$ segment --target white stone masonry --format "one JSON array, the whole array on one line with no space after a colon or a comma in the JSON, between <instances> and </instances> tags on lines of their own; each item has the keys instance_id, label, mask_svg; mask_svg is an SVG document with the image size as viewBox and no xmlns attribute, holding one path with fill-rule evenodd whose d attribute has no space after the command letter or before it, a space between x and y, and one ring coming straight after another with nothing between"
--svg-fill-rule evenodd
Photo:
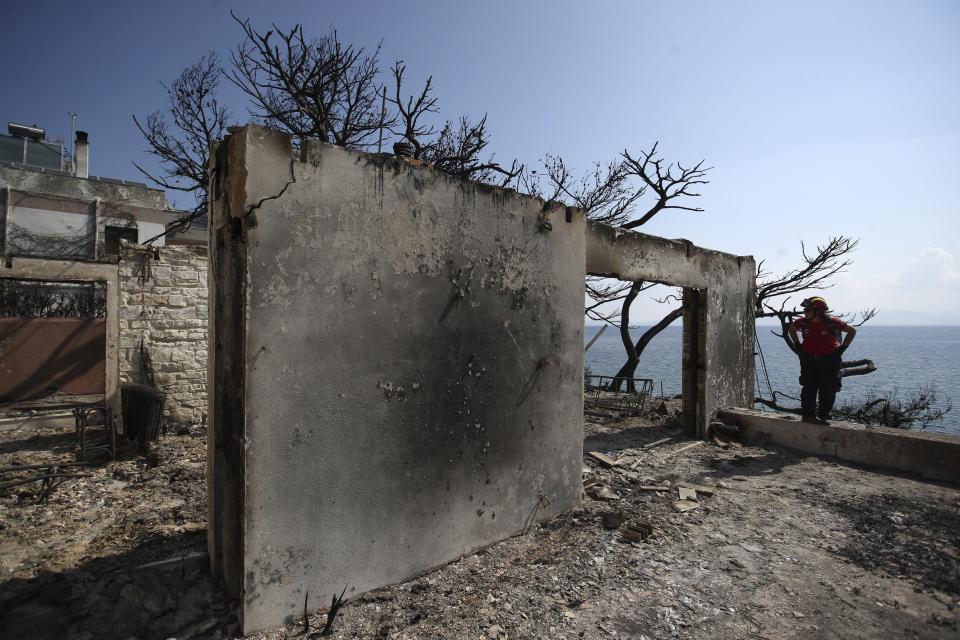
<instances>
[{"instance_id":1,"label":"white stone masonry","mask_svg":"<svg viewBox=\"0 0 960 640\"><path fill-rule=\"evenodd\" d=\"M154 248L123 242L119 266L119 286L120 290L119 321L120 340L119 377L121 383L142 383L140 352L141 338L149 355L157 386L167 394L165 413L168 422L199 425L205 423L207 407L207 248L195 246L169 246Z\"/></svg>"}]
</instances>

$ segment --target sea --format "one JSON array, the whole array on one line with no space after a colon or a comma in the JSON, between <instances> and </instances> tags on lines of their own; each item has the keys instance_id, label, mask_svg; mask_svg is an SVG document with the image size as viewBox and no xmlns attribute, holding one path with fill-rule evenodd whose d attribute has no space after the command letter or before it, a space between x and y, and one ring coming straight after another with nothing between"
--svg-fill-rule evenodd
<instances>
[{"instance_id":1,"label":"sea","mask_svg":"<svg viewBox=\"0 0 960 640\"><path fill-rule=\"evenodd\" d=\"M957 403L941 420L926 426L925 431L960 435L960 326L871 326L867 324L860 328L853 343L844 355L845 360L871 359L878 369L869 375L845 377L836 404L866 399L872 394L896 391L898 399L905 400L913 393L923 388L935 387L939 408ZM679 321L655 337L643 352L635 377L654 379L654 394L671 396L681 393L682 327ZM767 399L770 395L760 353L763 357L770 386L775 391L799 398L799 362L780 337L771 332L779 327L758 324L759 349L755 355L759 382L755 390ZM617 327L608 327L585 354L585 364L593 375L614 375L625 360L620 336ZM585 331L585 345L596 335L601 327L588 325ZM645 326L631 329L634 342L645 330ZM800 402L781 397L781 403L797 407Z\"/></svg>"}]
</instances>

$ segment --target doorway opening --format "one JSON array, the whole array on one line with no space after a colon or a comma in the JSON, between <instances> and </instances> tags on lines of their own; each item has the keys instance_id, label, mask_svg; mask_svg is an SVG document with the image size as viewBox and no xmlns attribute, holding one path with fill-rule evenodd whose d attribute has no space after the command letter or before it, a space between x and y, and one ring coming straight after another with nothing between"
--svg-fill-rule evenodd
<instances>
[{"instance_id":1,"label":"doorway opening","mask_svg":"<svg viewBox=\"0 0 960 640\"><path fill-rule=\"evenodd\" d=\"M633 304L624 307L622 299L615 302L619 318L588 313L588 319L606 319L607 325L586 326L585 379L584 413L588 418L604 420L636 415L655 401L658 409L663 412L674 399L673 408L682 411L682 424L691 434L696 434L705 414L706 328L706 289L683 288L658 300L672 304L675 308L657 308L655 314L663 314L659 321L633 324L629 311ZM609 291L626 291L633 283L611 279L599 285ZM645 283L640 290L645 291L655 284L671 286L671 283ZM646 315L634 309L634 317ZM661 405L658 397L666 400L667 404ZM678 407L675 399L682 399ZM629 340L631 352L626 348Z\"/></svg>"}]
</instances>

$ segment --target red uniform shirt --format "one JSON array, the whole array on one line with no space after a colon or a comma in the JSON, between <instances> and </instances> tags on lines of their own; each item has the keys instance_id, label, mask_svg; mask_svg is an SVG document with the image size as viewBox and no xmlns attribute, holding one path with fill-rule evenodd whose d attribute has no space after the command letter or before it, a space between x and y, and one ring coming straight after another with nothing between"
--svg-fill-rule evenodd
<instances>
[{"instance_id":1,"label":"red uniform shirt","mask_svg":"<svg viewBox=\"0 0 960 640\"><path fill-rule=\"evenodd\" d=\"M834 352L841 344L838 333L841 330L847 330L850 326L838 318L826 317L817 322L801 318L794 321L791 326L802 336L802 349L808 354L818 356L828 355Z\"/></svg>"}]
</instances>

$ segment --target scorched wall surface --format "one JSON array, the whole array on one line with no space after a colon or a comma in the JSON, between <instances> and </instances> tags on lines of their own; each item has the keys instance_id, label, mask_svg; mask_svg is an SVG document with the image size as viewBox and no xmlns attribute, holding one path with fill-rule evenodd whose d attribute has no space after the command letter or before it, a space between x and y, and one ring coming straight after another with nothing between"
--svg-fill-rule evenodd
<instances>
[{"instance_id":1,"label":"scorched wall surface","mask_svg":"<svg viewBox=\"0 0 960 640\"><path fill-rule=\"evenodd\" d=\"M579 500L582 436L584 220L580 213L504 190L471 183L401 161L314 143L302 150L303 161L290 162L288 139L260 128L247 127L230 137L219 161L225 190L213 223L221 228L231 217L242 219L246 269L243 384L244 392L242 602L244 631L265 628L302 613L304 592L309 589L311 608L318 608L346 586L348 596L407 578L510 535L573 506Z\"/></svg>"}]
</instances>

